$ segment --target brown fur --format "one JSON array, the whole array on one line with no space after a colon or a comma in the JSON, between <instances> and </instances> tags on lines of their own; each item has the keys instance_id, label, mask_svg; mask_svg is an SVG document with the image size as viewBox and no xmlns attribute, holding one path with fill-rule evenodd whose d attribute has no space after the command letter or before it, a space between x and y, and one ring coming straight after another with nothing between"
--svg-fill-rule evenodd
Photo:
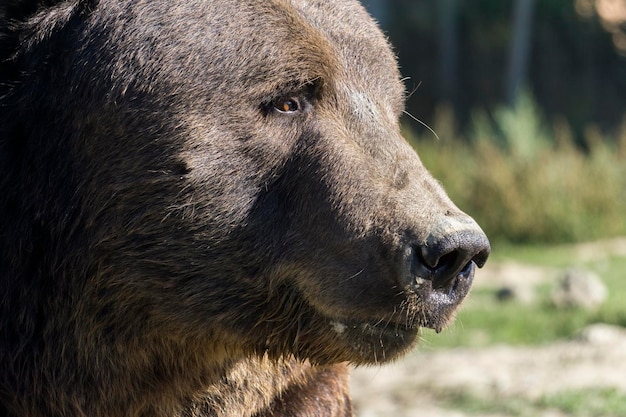
<instances>
[{"instance_id":1,"label":"brown fur","mask_svg":"<svg viewBox=\"0 0 626 417\"><path fill-rule=\"evenodd\" d=\"M474 264L482 265L490 249L481 228L455 207L399 134L398 118L403 108L403 90L394 57L383 35L356 1L106 0L11 0L0 5L0 297L0 415L27 417L76 416L350 416L346 363L367 364L389 361L410 349L421 326L442 328L470 288Z\"/></svg>"}]
</instances>

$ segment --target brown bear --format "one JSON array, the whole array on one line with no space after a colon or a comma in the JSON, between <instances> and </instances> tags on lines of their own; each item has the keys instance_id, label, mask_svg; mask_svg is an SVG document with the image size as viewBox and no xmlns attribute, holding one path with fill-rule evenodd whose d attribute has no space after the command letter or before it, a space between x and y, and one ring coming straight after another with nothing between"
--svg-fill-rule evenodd
<instances>
[{"instance_id":1,"label":"brown bear","mask_svg":"<svg viewBox=\"0 0 626 417\"><path fill-rule=\"evenodd\" d=\"M346 364L377 364L390 361L413 347L420 327L443 328L469 290L476 265L481 267L490 252L488 240L473 220L456 208L400 135L398 121L405 97L394 55L375 23L356 0L5 0L0 7L0 415L13 417L306 416L351 416Z\"/></svg>"}]
</instances>

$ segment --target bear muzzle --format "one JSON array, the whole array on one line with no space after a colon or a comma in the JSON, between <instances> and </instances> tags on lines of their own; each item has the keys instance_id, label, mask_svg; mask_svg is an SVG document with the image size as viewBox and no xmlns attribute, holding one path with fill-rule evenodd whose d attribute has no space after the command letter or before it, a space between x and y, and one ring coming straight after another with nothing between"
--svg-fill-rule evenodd
<instances>
[{"instance_id":1,"label":"bear muzzle","mask_svg":"<svg viewBox=\"0 0 626 417\"><path fill-rule=\"evenodd\" d=\"M471 287L476 266L483 267L490 253L490 244L485 234L471 217L464 214L452 216L443 216L432 228L424 242L408 242L404 244L398 283L407 292L417 294L420 298L424 315L422 326L431 327L439 331L453 314L456 308L468 293Z\"/></svg>"}]
</instances>

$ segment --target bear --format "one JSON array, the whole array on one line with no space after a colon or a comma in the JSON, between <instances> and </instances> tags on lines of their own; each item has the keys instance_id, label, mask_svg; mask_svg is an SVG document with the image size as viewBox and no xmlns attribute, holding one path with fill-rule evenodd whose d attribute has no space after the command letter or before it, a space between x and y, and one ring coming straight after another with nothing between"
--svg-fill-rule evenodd
<instances>
[{"instance_id":1,"label":"bear","mask_svg":"<svg viewBox=\"0 0 626 417\"><path fill-rule=\"evenodd\" d=\"M352 416L348 384L349 365L378 365L398 358L414 346L421 328L443 329L470 289L476 268L485 264L490 251L489 240L474 220L454 205L400 133L399 121L406 97L394 53L376 23L356 0L7 0L0 5L0 413L9 417L272 416Z\"/></svg>"}]
</instances>

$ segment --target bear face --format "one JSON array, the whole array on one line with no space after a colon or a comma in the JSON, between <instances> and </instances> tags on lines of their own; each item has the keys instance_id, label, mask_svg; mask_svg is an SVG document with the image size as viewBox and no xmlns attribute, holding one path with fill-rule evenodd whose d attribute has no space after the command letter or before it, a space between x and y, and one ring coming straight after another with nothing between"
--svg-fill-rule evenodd
<instances>
[{"instance_id":1,"label":"bear face","mask_svg":"<svg viewBox=\"0 0 626 417\"><path fill-rule=\"evenodd\" d=\"M377 363L393 359L413 346L419 327L443 328L470 288L475 265L482 266L489 254L489 242L474 221L455 207L398 132L405 95L393 53L373 21L356 1L171 1L79 0L48 5L13 2L3 8L2 51L2 137L0 146L3 234L1 245L3 286L2 335L8 342L1 353L6 373L0 391L42 396L37 387L56 384L56 402L97 403L121 394L87 392L87 383L121 384L129 402L136 392L158 384L177 398L188 398L216 381L241 358L291 358L324 366L346 361L358 364ZM18 382L18 368L30 375Z\"/></svg>"}]
</instances>

